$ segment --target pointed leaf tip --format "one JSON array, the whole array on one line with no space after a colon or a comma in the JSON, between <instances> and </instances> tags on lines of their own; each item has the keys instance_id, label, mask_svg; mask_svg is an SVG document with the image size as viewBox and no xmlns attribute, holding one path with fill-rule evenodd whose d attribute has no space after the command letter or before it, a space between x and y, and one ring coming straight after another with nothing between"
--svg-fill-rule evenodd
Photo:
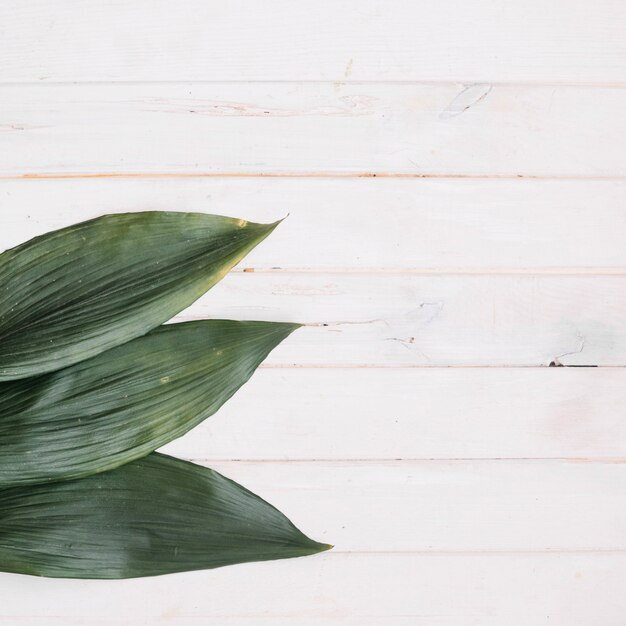
<instances>
[{"instance_id":1,"label":"pointed leaf tip","mask_svg":"<svg viewBox=\"0 0 626 626\"><path fill-rule=\"evenodd\" d=\"M0 490L0 570L41 576L73 578L127 578L213 568L239 563L305 556L319 551L321 546L304 535L277 509L240 485L210 469L155 453L118 469L78 480Z\"/></svg>"},{"instance_id":2,"label":"pointed leaf tip","mask_svg":"<svg viewBox=\"0 0 626 626\"><path fill-rule=\"evenodd\" d=\"M307 538L309 542L307 547L309 547L311 555L327 551L333 549L334 545L323 543L318 542Z\"/></svg>"},{"instance_id":3,"label":"pointed leaf tip","mask_svg":"<svg viewBox=\"0 0 626 626\"><path fill-rule=\"evenodd\" d=\"M58 372L23 380L0 383L0 487L76 478L111 469L143 456L179 437L214 413L246 382L269 353L298 326L293 324L266 322L219 320L203 320L163 326L140 338Z\"/></svg>"},{"instance_id":4,"label":"pointed leaf tip","mask_svg":"<svg viewBox=\"0 0 626 626\"><path fill-rule=\"evenodd\" d=\"M24 378L60 369L81 361L140 336L161 324L188 306L216 283L251 250L268 236L279 223L264 224L200 213L145 212L108 215L40 236L0 255L0 381Z\"/></svg>"}]
</instances>

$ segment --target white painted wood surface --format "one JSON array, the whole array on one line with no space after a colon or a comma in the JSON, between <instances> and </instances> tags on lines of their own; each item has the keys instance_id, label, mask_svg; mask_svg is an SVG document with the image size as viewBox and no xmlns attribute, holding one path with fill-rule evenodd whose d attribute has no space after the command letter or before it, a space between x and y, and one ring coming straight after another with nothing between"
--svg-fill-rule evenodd
<instances>
[{"instance_id":1,"label":"white painted wood surface","mask_svg":"<svg viewBox=\"0 0 626 626\"><path fill-rule=\"evenodd\" d=\"M450 552L626 550L626 476L621 463L608 461L592 463L576 460L523 460L502 464L497 461L345 461L289 462L212 462L210 466L246 485L298 520L303 530L317 534L324 541L333 541L336 552ZM585 515L579 515L582 501L586 506Z\"/></svg>"},{"instance_id":2,"label":"white painted wood surface","mask_svg":"<svg viewBox=\"0 0 626 626\"><path fill-rule=\"evenodd\" d=\"M250 0L231 0L227 3L201 0L181 0L174 6L166 0L106 1L86 9L81 0L33 0L27 3L11 0L1 3L3 81L25 82L34 81L280 80L477 81L623 82L626 68L624 33L626 9L620 0L598 0L591 5L583 0L528 0L523 3L498 4L490 0L449 0L435 4L408 0L304 0L296 3L285 0L265 0L262 7Z\"/></svg>"},{"instance_id":3,"label":"white painted wood surface","mask_svg":"<svg viewBox=\"0 0 626 626\"><path fill-rule=\"evenodd\" d=\"M230 459L300 461L322 460L467 459L574 459L580 461L614 461L623 457L626 434L626 368L441 368L262 368L215 416L181 439L168 445L165 451L210 463Z\"/></svg>"},{"instance_id":4,"label":"white painted wood surface","mask_svg":"<svg viewBox=\"0 0 626 626\"><path fill-rule=\"evenodd\" d=\"M0 180L0 214L6 227L0 230L0 246L4 249L47 231L69 225L77 219L89 219L105 213L144 210L173 210L210 212L238 217L243 213L252 221L271 222L290 214L268 240L245 258L238 269L271 270L374 272L449 273L490 273L623 274L626 269L626 248L622 237L626 226L626 180L540 180L428 179L314 178L151 178L73 178L50 180Z\"/></svg>"},{"instance_id":5,"label":"white painted wood surface","mask_svg":"<svg viewBox=\"0 0 626 626\"><path fill-rule=\"evenodd\" d=\"M335 550L309 558L132 581L59 581L0 574L0 624L20 626L265 625L624 626L626 559L626 379L626 171L624 167L626 88L625 4L616 0L559 0L495 3L487 0L292 2L213 1L80 3L73 0L6 1L0 8L0 248L10 247L40 233L105 213L145 210L207 211L267 222L291 214L278 230L221 283L177 320L206 316L299 321L307 324L272 354L250 382L216 416L165 449L211 466L267 497L313 537L336 544Z\"/></svg>"},{"instance_id":6,"label":"white painted wood surface","mask_svg":"<svg viewBox=\"0 0 626 626\"><path fill-rule=\"evenodd\" d=\"M207 624L246 626L345 624L351 626L389 624L404 626L452 625L519 626L554 623L581 626L600 623L607 626L622 626L626 605L622 584L626 573L626 555L619 552L586 551L547 553L510 552L500 553L331 553L308 558L306 570L298 560L281 562L278 573L276 563L256 563L206 572L120 582L102 581L65 581L4 576L2 620L8 624L64 626L102 625L141 626L203 626Z\"/></svg>"},{"instance_id":7,"label":"white painted wood surface","mask_svg":"<svg viewBox=\"0 0 626 626\"><path fill-rule=\"evenodd\" d=\"M0 176L34 175L171 173L186 174L295 174L440 176L623 177L626 173L622 150L626 139L626 89L621 87L590 89L575 86L430 84L266 82L260 83L33 85L4 85L0 130L12 150L0 152Z\"/></svg>"}]
</instances>

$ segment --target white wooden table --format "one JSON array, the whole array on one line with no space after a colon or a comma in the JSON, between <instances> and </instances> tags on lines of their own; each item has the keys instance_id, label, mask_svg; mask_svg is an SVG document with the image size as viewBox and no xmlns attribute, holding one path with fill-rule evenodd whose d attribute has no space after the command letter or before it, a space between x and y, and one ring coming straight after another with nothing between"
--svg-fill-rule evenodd
<instances>
[{"instance_id":1,"label":"white wooden table","mask_svg":"<svg viewBox=\"0 0 626 626\"><path fill-rule=\"evenodd\" d=\"M337 547L315 557L132 581L63 581L0 574L0 624L11 626L381 625L390 626L624 626L626 622L626 286L626 4L618 0L461 0L153 1L6 0L0 4L0 247L6 248L45 231L105 213L153 209L214 212L263 222L291 215L244 263L179 319L208 316L305 322L221 412L166 450L216 468L272 501L313 537Z\"/></svg>"}]
</instances>

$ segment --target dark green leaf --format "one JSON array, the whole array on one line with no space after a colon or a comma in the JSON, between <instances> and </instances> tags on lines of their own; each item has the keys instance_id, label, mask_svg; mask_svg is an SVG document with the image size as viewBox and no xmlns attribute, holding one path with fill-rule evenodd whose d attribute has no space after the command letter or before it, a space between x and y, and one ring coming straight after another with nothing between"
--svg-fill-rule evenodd
<instances>
[{"instance_id":1,"label":"dark green leaf","mask_svg":"<svg viewBox=\"0 0 626 626\"><path fill-rule=\"evenodd\" d=\"M163 326L140 338L60 371L34 378L0 383L0 485L18 485L80 477L113 468L145 455L183 434L219 409L250 376L268 353L296 328L296 324L218 320L206 320Z\"/></svg>"},{"instance_id":2,"label":"dark green leaf","mask_svg":"<svg viewBox=\"0 0 626 626\"><path fill-rule=\"evenodd\" d=\"M219 567L237 563L304 556L325 550L332 547L309 539L275 508L238 484L209 469L155 453L118 469L75 481L0 490L0 570L4 571L53 577L90 578L126 578Z\"/></svg>"},{"instance_id":3,"label":"dark green leaf","mask_svg":"<svg viewBox=\"0 0 626 626\"><path fill-rule=\"evenodd\" d=\"M0 380L18 379L60 369L122 344L151 330L188 306L222 278L225 273L272 231L277 224L264 225L212 215L168 212L148 212L106 216L41 236L0 255Z\"/></svg>"}]
</instances>

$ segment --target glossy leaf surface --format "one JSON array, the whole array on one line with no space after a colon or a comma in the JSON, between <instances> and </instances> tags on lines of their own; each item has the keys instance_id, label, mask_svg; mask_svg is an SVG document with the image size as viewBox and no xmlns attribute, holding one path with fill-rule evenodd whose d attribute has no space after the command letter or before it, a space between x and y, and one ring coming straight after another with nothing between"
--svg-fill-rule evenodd
<instances>
[{"instance_id":1,"label":"glossy leaf surface","mask_svg":"<svg viewBox=\"0 0 626 626\"><path fill-rule=\"evenodd\" d=\"M143 456L183 434L219 409L252 374L268 353L296 328L297 324L245 321L205 320L163 326L142 337L63 370L38 377L0 383L0 486L17 485L81 477L113 468Z\"/></svg>"},{"instance_id":2,"label":"glossy leaf surface","mask_svg":"<svg viewBox=\"0 0 626 626\"><path fill-rule=\"evenodd\" d=\"M83 578L125 578L211 568L243 562L279 559L308 555L330 548L306 537L278 510L243 487L212 470L156 453L112 471L73 481L0 490L0 570L41 576Z\"/></svg>"},{"instance_id":3,"label":"glossy leaf surface","mask_svg":"<svg viewBox=\"0 0 626 626\"><path fill-rule=\"evenodd\" d=\"M224 274L271 232L277 224L264 225L219 216L193 213L145 212L105 216L41 236L0 255L0 381L23 378L57 370L86 359L142 335L166 321L188 306L222 278Z\"/></svg>"}]
</instances>

